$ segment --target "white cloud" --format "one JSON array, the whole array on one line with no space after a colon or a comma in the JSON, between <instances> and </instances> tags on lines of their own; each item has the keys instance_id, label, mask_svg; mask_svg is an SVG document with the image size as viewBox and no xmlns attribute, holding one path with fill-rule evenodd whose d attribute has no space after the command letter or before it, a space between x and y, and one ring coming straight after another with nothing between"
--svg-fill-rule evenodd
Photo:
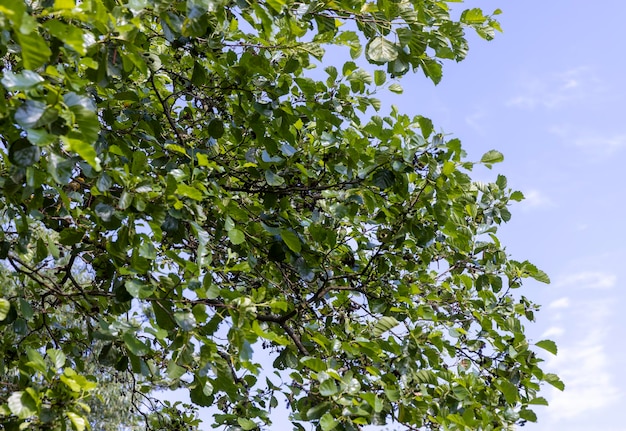
<instances>
[{"instance_id":1,"label":"white cloud","mask_svg":"<svg viewBox=\"0 0 626 431\"><path fill-rule=\"evenodd\" d=\"M472 113L466 116L465 119L466 124L479 133L482 134L485 132L485 128L483 124L483 120L488 116L485 110L481 108L479 108Z\"/></svg>"},{"instance_id":2,"label":"white cloud","mask_svg":"<svg viewBox=\"0 0 626 431\"><path fill-rule=\"evenodd\" d=\"M564 286L577 288L592 289L608 289L614 287L617 280L617 276L610 273L598 271L586 271L572 274L559 278L555 284L558 287L564 287Z\"/></svg>"},{"instance_id":3,"label":"white cloud","mask_svg":"<svg viewBox=\"0 0 626 431\"><path fill-rule=\"evenodd\" d=\"M611 314L612 301L607 300L593 300L589 301L581 301L578 308L569 316L571 327L571 331L577 334L576 339L564 345L563 339L559 344L559 354L548 361L546 368L555 370L566 385L564 393L552 388L548 395L550 407L547 411L548 419L554 423L559 423L564 420L579 418L590 411L608 407L618 402L622 395L611 372L614 366L611 362L605 346L608 338L609 329L608 320Z\"/></svg>"},{"instance_id":4,"label":"white cloud","mask_svg":"<svg viewBox=\"0 0 626 431\"><path fill-rule=\"evenodd\" d=\"M595 95L603 92L599 80L595 77L592 68L581 66L547 76L522 79L519 85L520 89L519 94L511 98L506 102L506 106L528 109L542 107L548 109L554 109L576 101L584 101Z\"/></svg>"},{"instance_id":5,"label":"white cloud","mask_svg":"<svg viewBox=\"0 0 626 431\"><path fill-rule=\"evenodd\" d=\"M608 155L626 147L626 133L620 132L616 132L608 133L604 131L582 130L580 128L569 125L554 125L549 130L549 132L561 139L565 143L577 147L595 155Z\"/></svg>"},{"instance_id":6,"label":"white cloud","mask_svg":"<svg viewBox=\"0 0 626 431\"><path fill-rule=\"evenodd\" d=\"M541 336L542 338L555 337L563 335L565 333L565 329L561 327L555 326L551 326L553 327L549 327L546 331L545 330Z\"/></svg>"},{"instance_id":7,"label":"white cloud","mask_svg":"<svg viewBox=\"0 0 626 431\"><path fill-rule=\"evenodd\" d=\"M528 210L532 209L554 207L555 203L543 192L539 190L535 189L530 189L523 191L523 193L525 198L522 202L521 206L522 210Z\"/></svg>"},{"instance_id":8,"label":"white cloud","mask_svg":"<svg viewBox=\"0 0 626 431\"><path fill-rule=\"evenodd\" d=\"M552 302L547 306L550 308L558 308L556 309L564 308L568 308L570 305L570 301L568 297L563 297L561 298L556 300Z\"/></svg>"}]
</instances>

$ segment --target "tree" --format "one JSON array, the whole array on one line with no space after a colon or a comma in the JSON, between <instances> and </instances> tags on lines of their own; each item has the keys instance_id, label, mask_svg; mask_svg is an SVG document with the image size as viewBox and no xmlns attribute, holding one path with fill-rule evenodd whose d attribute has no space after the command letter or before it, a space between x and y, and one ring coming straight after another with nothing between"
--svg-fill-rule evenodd
<instances>
[{"instance_id":1,"label":"tree","mask_svg":"<svg viewBox=\"0 0 626 431\"><path fill-rule=\"evenodd\" d=\"M510 259L496 236L497 226L509 220L508 202L524 196L509 189L504 175L489 184L473 182L469 175L475 163L467 160L458 139L446 139L425 116L410 117L383 105L375 96L382 91L402 92L396 78L419 69L436 84L441 79L443 60L461 61L467 54L467 29L489 40L500 27L494 17L475 7L452 17L446 1L422 0L337 1L153 0L4 0L0 8L1 103L0 108L0 196L3 220L0 241L3 276L19 289L0 288L1 374L16 376L13 386L0 393L0 421L6 429L87 429L91 412L87 403L106 373L131 373L131 400L149 428L188 429L199 423L182 405L171 405L149 416L153 389L187 388L194 405L215 407L214 423L248 430L268 428L270 412L285 396L295 430L309 423L322 430L355 430L366 424L399 423L410 429L502 429L516 423L537 420L531 405L547 403L537 394L543 381L562 389L559 377L544 372L525 335L522 320L533 320L537 306L515 291L527 276L547 283L547 276L530 263ZM488 167L503 159L498 151L490 151L478 162ZM85 361L96 348L101 375L90 371ZM325 49L352 60L329 66ZM545 340L534 344L554 353L555 343ZM261 356L273 359L273 369L261 369Z\"/></svg>"}]
</instances>

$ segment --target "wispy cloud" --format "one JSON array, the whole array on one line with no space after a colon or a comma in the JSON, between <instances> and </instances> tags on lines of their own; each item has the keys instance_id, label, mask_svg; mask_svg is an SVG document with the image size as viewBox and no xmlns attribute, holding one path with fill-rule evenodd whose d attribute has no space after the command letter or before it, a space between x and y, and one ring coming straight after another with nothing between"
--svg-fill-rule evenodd
<instances>
[{"instance_id":1,"label":"wispy cloud","mask_svg":"<svg viewBox=\"0 0 626 431\"><path fill-rule=\"evenodd\" d=\"M580 128L569 124L563 125L555 125L550 128L549 132L561 139L565 143L587 151L588 153L596 155L609 155L621 149L626 148L626 132L613 132L586 130Z\"/></svg>"},{"instance_id":2,"label":"wispy cloud","mask_svg":"<svg viewBox=\"0 0 626 431\"><path fill-rule=\"evenodd\" d=\"M548 306L550 308L555 309L559 309L568 308L570 305L570 301L568 297L563 297L558 299L551 302Z\"/></svg>"},{"instance_id":3,"label":"wispy cloud","mask_svg":"<svg viewBox=\"0 0 626 431\"><path fill-rule=\"evenodd\" d=\"M487 111L483 108L478 108L470 114L465 117L465 123L470 127L480 134L484 134L485 130L484 121L487 116Z\"/></svg>"},{"instance_id":4,"label":"wispy cloud","mask_svg":"<svg viewBox=\"0 0 626 431\"><path fill-rule=\"evenodd\" d=\"M553 327L549 327L546 331L545 330L541 336L542 338L557 337L562 335L565 333L565 329L561 327L557 326L551 326Z\"/></svg>"},{"instance_id":5,"label":"wispy cloud","mask_svg":"<svg viewBox=\"0 0 626 431\"><path fill-rule=\"evenodd\" d=\"M534 109L538 107L553 109L573 102L587 99L592 96L603 92L600 80L596 78L592 68L581 66L557 73L542 77L536 77L521 79L518 94L506 101L507 106L525 109Z\"/></svg>"},{"instance_id":6,"label":"wispy cloud","mask_svg":"<svg viewBox=\"0 0 626 431\"><path fill-rule=\"evenodd\" d=\"M579 304L578 308L569 317L572 321L572 329L579 335L573 343L564 345L560 343L559 356L548 361L548 368L557 370L559 375L566 385L566 390L562 392L555 390L551 390L548 396L550 400L550 407L547 411L549 420L554 423L565 420L578 418L590 411L610 406L618 402L622 394L615 383L615 378L610 371L613 366L605 346L607 341L609 328L607 323L611 312L611 302L607 300L594 300Z\"/></svg>"},{"instance_id":7,"label":"wispy cloud","mask_svg":"<svg viewBox=\"0 0 626 431\"><path fill-rule=\"evenodd\" d=\"M617 280L617 276L608 272L596 271L585 271L567 275L557 279L555 286L560 287L566 287L589 289L609 289L615 286Z\"/></svg>"},{"instance_id":8,"label":"wispy cloud","mask_svg":"<svg viewBox=\"0 0 626 431\"><path fill-rule=\"evenodd\" d=\"M521 206L522 210L526 210L542 208L554 207L555 204L550 197L541 190L533 189L528 189L523 191L524 196L525 198L522 202Z\"/></svg>"}]
</instances>

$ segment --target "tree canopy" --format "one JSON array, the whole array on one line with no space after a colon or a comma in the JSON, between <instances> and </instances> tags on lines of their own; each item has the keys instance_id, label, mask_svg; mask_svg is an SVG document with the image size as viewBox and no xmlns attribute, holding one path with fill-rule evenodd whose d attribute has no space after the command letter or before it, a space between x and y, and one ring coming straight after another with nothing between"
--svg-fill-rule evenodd
<instances>
[{"instance_id":1,"label":"tree canopy","mask_svg":"<svg viewBox=\"0 0 626 431\"><path fill-rule=\"evenodd\" d=\"M271 409L288 409L294 429L357 430L368 424L393 424L411 429L498 430L536 419L531 406L547 403L538 393L543 381L562 389L558 376L544 372L523 327L539 307L515 290L527 276L548 283L547 276L529 262L512 260L496 236L498 225L509 220L508 202L523 199L500 174L493 183L474 182L469 175L476 162L491 168L503 155L491 150L477 162L468 161L458 139L444 137L426 116L411 117L381 103L377 94L403 91L397 79L418 70L438 84L445 60L461 61L468 52L467 31L490 40L500 28L494 16L479 9L449 10L454 1L416 0L261 1L231 0L3 0L0 9L0 423L6 429L89 429L94 422L92 407L99 389L117 375L124 376L130 406L150 429L192 429L199 424L192 407L178 404L152 409L153 391L184 388L195 406L212 406L212 423L245 430L269 429ZM555 343L545 339L533 344L555 354Z\"/></svg>"}]
</instances>

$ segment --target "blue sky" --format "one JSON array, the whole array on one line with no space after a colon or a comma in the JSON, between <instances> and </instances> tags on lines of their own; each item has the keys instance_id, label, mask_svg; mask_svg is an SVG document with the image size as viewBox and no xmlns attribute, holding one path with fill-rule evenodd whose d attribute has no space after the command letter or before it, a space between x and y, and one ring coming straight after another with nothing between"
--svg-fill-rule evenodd
<instances>
[{"instance_id":1,"label":"blue sky","mask_svg":"<svg viewBox=\"0 0 626 431\"><path fill-rule=\"evenodd\" d=\"M429 116L441 130L461 139L470 159L478 160L483 152L494 148L504 153L505 162L494 167L493 171L475 171L476 178L494 178L497 173L507 175L510 187L523 191L528 199L512 207L513 219L499 232L509 254L516 260L529 260L551 275L551 285L528 282L520 293L543 305L536 324L527 326L529 337L536 341L547 338L557 341L560 350L557 357L546 356L546 369L559 374L567 385L564 393L546 388L544 394L552 405L539 411L539 424L528 424L524 429L535 431L562 430L574 431L583 430L625 431L626 427L620 413L626 398L623 389L626 385L622 364L626 351L621 330L626 327L626 312L622 311L626 296L623 291L626 256L624 218L626 207L626 182L623 177L626 154L626 122L623 118L626 101L626 60L624 54L626 2L614 0L593 3L579 0L465 1L464 7L481 7L486 13L500 7L504 13L500 17L504 32L491 42L473 41L468 59L458 64L446 64L442 83L435 87L419 76L403 78L404 95L383 97L383 102L397 104L404 112Z\"/></svg>"}]
</instances>

